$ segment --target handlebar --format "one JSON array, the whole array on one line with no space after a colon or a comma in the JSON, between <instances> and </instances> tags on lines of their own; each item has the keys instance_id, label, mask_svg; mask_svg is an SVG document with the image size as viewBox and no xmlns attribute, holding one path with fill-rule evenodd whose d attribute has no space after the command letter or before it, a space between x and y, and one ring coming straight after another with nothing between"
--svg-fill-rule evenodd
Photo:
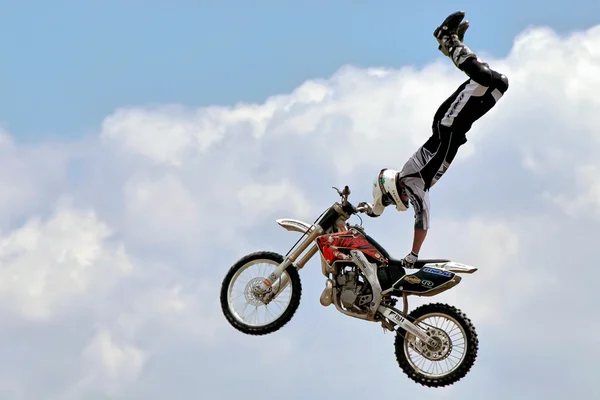
<instances>
[{"instance_id":1,"label":"handlebar","mask_svg":"<svg viewBox=\"0 0 600 400\"><path fill-rule=\"evenodd\" d=\"M364 206L359 206L354 209L358 212L363 213L367 211L368 209L368 207Z\"/></svg>"}]
</instances>

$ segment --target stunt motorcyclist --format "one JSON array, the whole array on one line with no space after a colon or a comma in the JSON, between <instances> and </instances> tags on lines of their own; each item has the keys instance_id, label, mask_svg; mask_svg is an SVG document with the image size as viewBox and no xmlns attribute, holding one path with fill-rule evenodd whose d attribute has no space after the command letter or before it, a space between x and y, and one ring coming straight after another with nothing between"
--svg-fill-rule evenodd
<instances>
[{"instance_id":1,"label":"stunt motorcyclist","mask_svg":"<svg viewBox=\"0 0 600 400\"><path fill-rule=\"evenodd\" d=\"M460 146L467 142L466 134L471 128L472 124L490 110L508 89L508 80L506 76L493 70L463 43L464 35L469 26L469 21L462 22L465 14L462 10L448 16L433 34L439 44L438 50L451 59L455 66L467 75L468 79L461 84L454 93L441 104L433 118L432 134L428 139L408 160L400 171L385 168L381 170L373 183L373 203L360 203L367 207L367 215L374 217L380 216L388 205L395 205L397 211L406 211L410 203L413 207L415 215L413 244L411 252L403 259L404 266L409 269L414 266L430 225L429 189L442 177L455 157Z\"/></svg>"}]
</instances>

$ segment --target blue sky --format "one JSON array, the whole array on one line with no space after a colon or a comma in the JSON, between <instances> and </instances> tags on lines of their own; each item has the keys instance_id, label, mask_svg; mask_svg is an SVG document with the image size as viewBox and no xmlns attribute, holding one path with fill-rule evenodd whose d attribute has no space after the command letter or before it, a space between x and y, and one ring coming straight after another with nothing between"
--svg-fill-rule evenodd
<instances>
[{"instance_id":1,"label":"blue sky","mask_svg":"<svg viewBox=\"0 0 600 400\"><path fill-rule=\"evenodd\" d=\"M235 103L239 101L261 102L269 95L288 92L307 79L329 76L342 65L377 66L421 65L440 56L431 35L433 28L448 13L463 8L472 24L467 43L475 49L482 48L496 56L503 56L510 47L514 36L528 25L549 25L559 32L592 26L600 9L599 2L592 0L579 0L576 7L557 1L537 2L424 1L420 2L331 0L327 1L166 1L86 1L4 1L0 9L0 124L19 140L76 137L96 131L103 118L121 106L181 103L192 106Z\"/></svg>"}]
</instances>

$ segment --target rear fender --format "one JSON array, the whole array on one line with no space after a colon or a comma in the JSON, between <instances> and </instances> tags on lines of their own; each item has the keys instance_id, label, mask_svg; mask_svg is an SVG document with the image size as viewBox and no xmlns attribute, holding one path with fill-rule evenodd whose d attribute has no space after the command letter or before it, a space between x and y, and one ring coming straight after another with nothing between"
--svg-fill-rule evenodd
<instances>
[{"instance_id":1,"label":"rear fender","mask_svg":"<svg viewBox=\"0 0 600 400\"><path fill-rule=\"evenodd\" d=\"M424 267L431 267L448 271L455 273L460 273L471 274L477 271L478 268L468 265L451 261L448 262L430 263L425 264Z\"/></svg>"}]
</instances>

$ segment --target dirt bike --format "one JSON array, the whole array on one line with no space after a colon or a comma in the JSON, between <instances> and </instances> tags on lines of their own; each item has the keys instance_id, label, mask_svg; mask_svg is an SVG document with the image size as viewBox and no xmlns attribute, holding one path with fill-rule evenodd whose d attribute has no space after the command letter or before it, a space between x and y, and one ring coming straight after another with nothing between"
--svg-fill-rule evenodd
<instances>
[{"instance_id":1,"label":"dirt bike","mask_svg":"<svg viewBox=\"0 0 600 400\"><path fill-rule=\"evenodd\" d=\"M287 230L303 233L301 237L285 256L271 251L258 251L242 257L230 268L223 281L220 296L222 312L228 321L235 329L250 335L264 335L277 331L290 321L299 306L302 290L299 272L314 255L319 253L323 275L327 278L320 299L321 304L326 307L333 304L338 311L348 316L381 324L385 330L396 332L394 344L396 360L403 371L410 379L424 386L437 387L451 385L465 377L476 360L478 349L478 336L470 319L460 310L453 306L441 303L424 304L408 313L408 296L434 296L456 286L462 279L458 274L475 272L477 268L444 259L419 259L413 267L417 271L409 274L402 261L393 257L358 225L350 225L347 221L351 216L366 212L368 205L361 203L356 207L349 202L350 189L346 185L342 192L334 187L342 199L323 212L313 224L293 219L277 219L277 223ZM242 292L232 299L233 286L247 269L260 263L271 264L271 272L264 268L256 276L242 279ZM243 312L235 311L233 301L239 297L246 301ZM260 306L273 318L263 323L258 321ZM445 319L445 323L435 326L424 321L430 318L437 321ZM250 306L253 310L247 322L242 315ZM394 307L400 297L403 301L403 311ZM282 312L278 317L271 311L277 308ZM434 367L422 368L429 362ZM285 291L289 292L289 299L285 300ZM444 366L450 367L444 372Z\"/></svg>"}]
</instances>

